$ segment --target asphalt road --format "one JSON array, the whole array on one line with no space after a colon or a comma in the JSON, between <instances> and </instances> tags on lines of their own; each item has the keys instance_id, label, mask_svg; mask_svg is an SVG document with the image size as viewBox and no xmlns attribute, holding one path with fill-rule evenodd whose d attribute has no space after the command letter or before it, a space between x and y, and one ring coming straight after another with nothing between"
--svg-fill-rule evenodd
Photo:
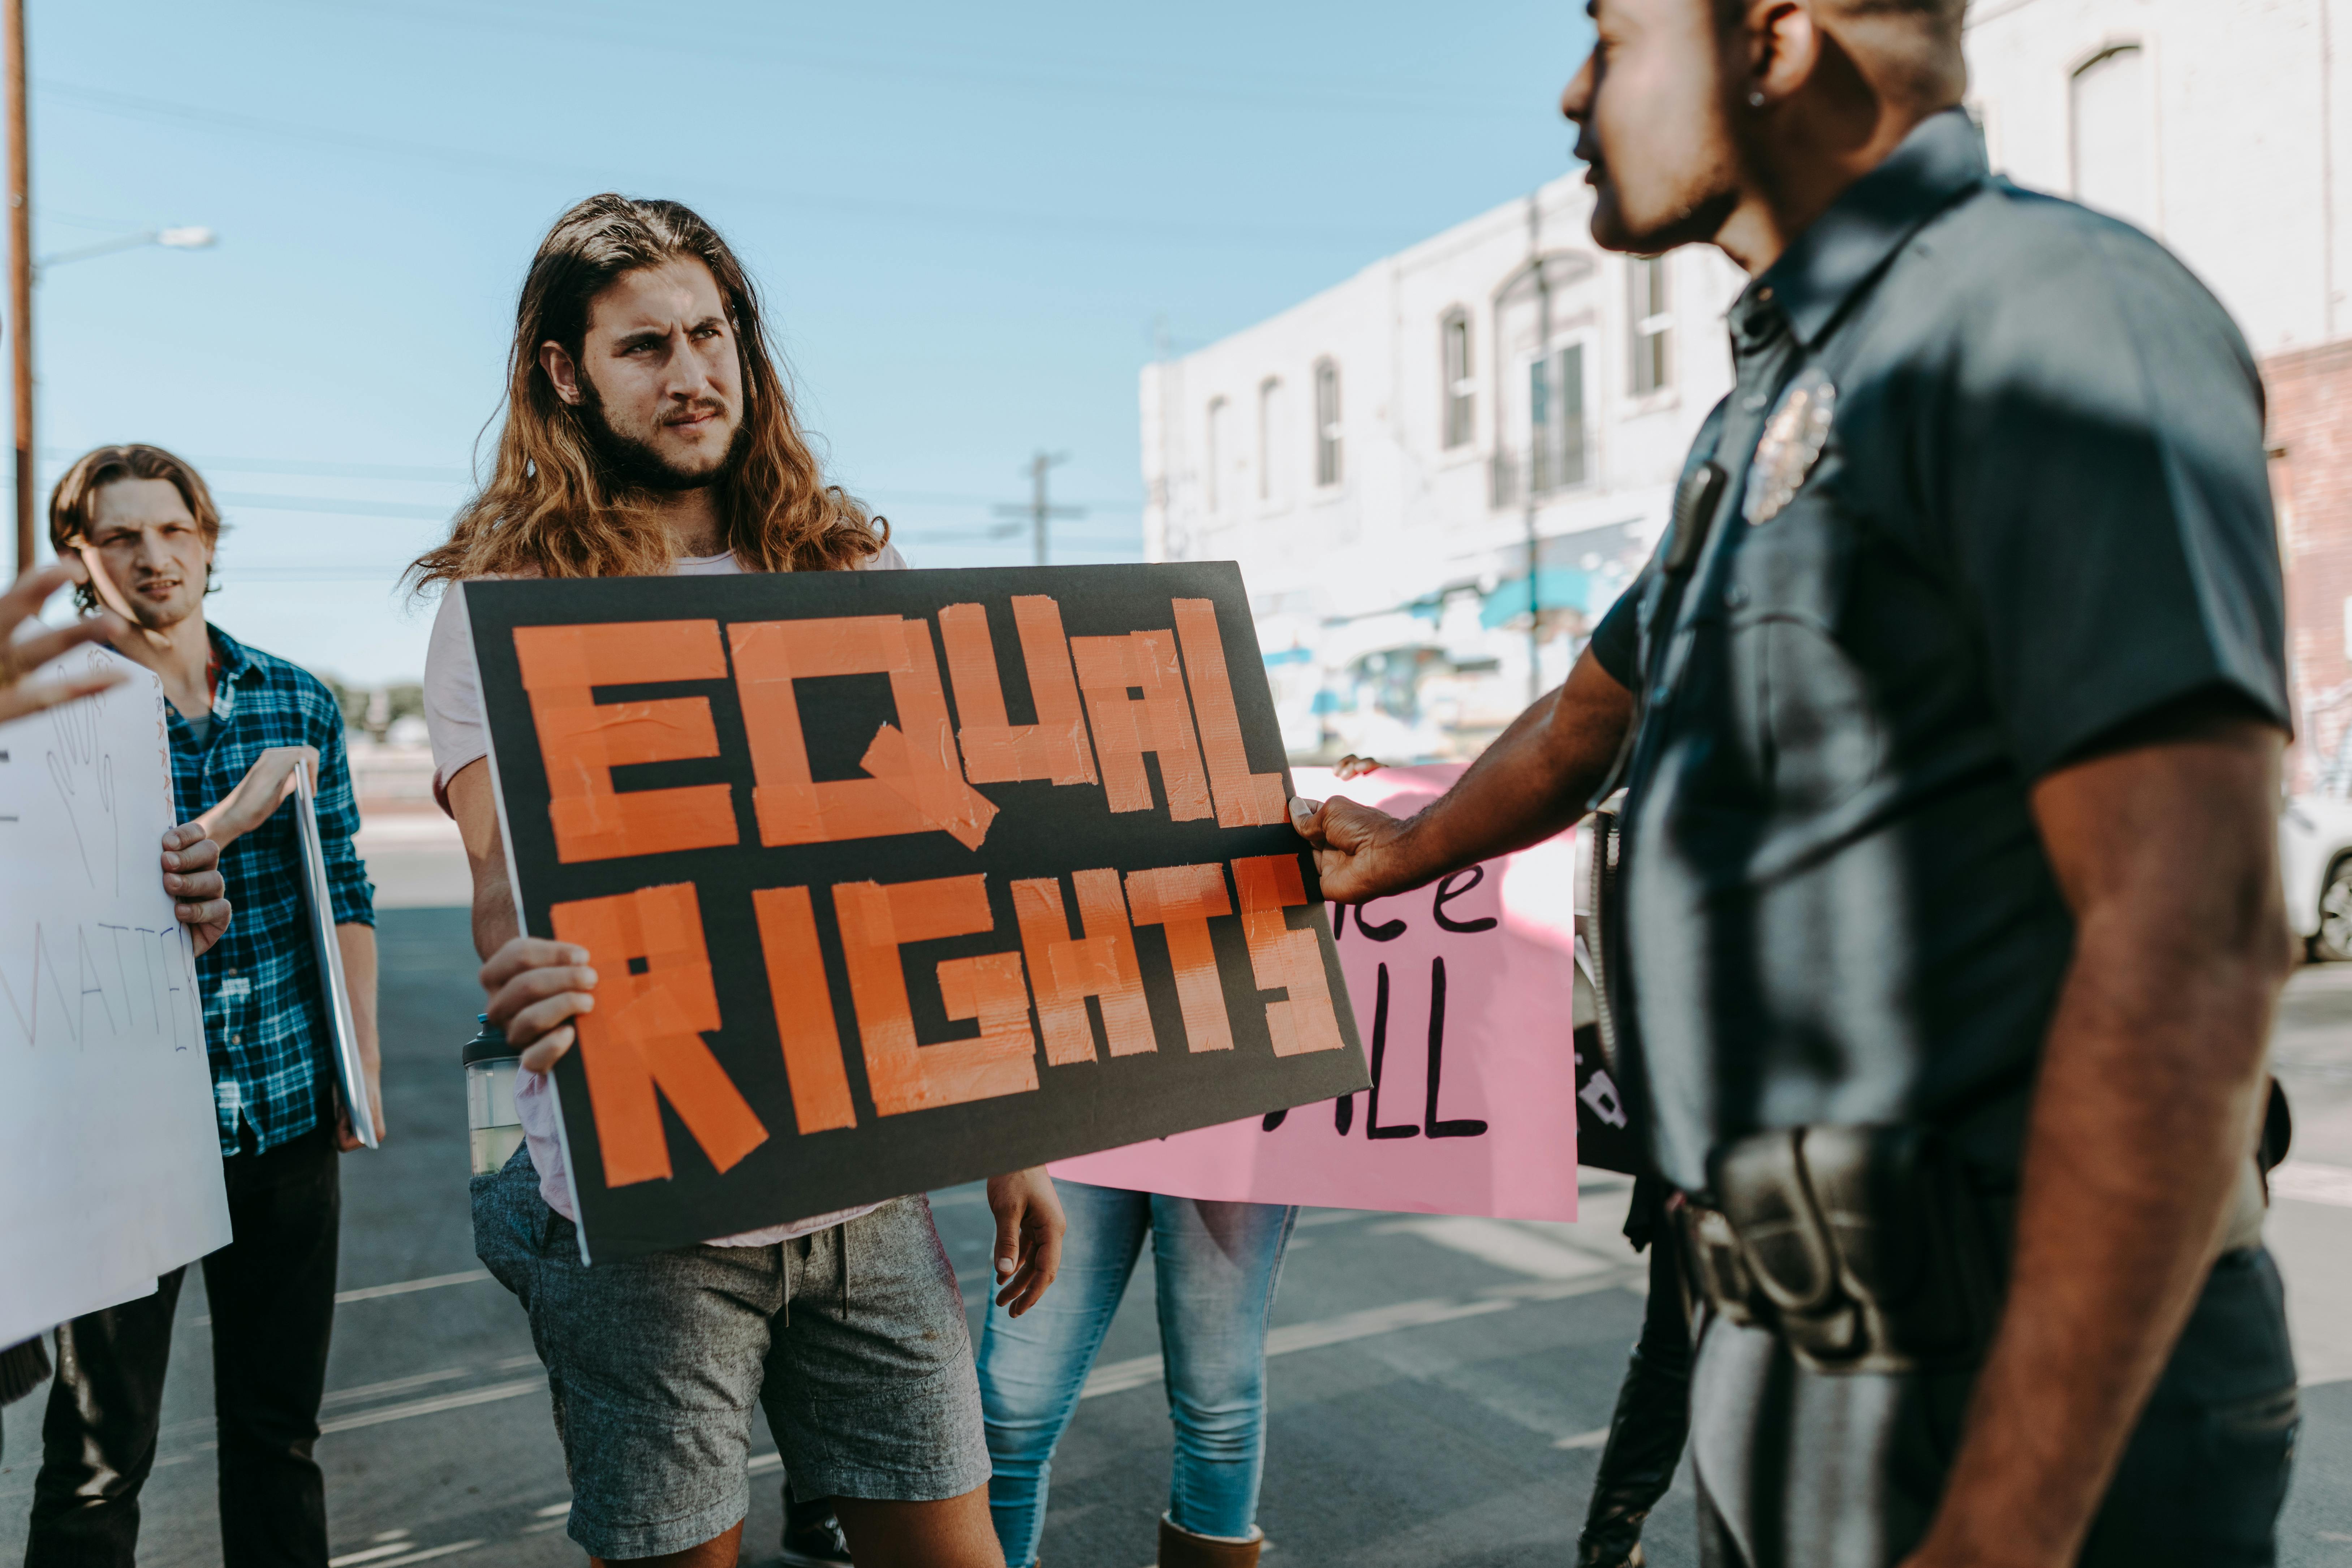
<instances>
[{"instance_id":1,"label":"asphalt road","mask_svg":"<svg viewBox=\"0 0 2352 1568\"><path fill-rule=\"evenodd\" d=\"M1617 1235L1622 1188L1596 1173L1574 1226L1311 1210L1301 1218L1276 1311L1270 1447L1262 1517L1274 1564L1473 1568L1566 1563L1642 1300L1643 1271ZM562 1528L569 1489L520 1308L478 1270L466 1208L463 1091L457 1053L478 1005L462 911L394 909L381 915L389 1140L381 1152L345 1160L342 1289L321 1444L336 1562L344 1568L580 1563ZM2303 1117L2293 1178L2271 1226L2294 1295L2298 1349L2307 1377L2305 1432L2282 1562L2352 1563L2352 969L2306 970L2292 990L2277 1053ZM1044 1558L1059 1568L1139 1568L1152 1562L1154 1518L1164 1505L1170 1441L1147 1269L1137 1278L1057 1464ZM161 1568L218 1564L205 1295L194 1279L183 1300L157 1468L147 1489L142 1562ZM0 1478L0 1563L19 1560L34 1459L39 1395L9 1410ZM976 1315L992 1232L976 1188L934 1194L938 1219ZM1653 1522L1650 1560L1671 1568L1695 1563L1687 1472ZM776 1462L759 1460L745 1562L772 1562L782 1521ZM763 1428L753 1453L773 1455Z\"/></svg>"}]
</instances>

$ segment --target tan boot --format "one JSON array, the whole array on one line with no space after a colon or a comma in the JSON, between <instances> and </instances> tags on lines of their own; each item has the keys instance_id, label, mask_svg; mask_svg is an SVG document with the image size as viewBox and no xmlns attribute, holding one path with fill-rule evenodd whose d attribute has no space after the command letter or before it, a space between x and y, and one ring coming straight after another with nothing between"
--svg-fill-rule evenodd
<instances>
[{"instance_id":1,"label":"tan boot","mask_svg":"<svg viewBox=\"0 0 2352 1568\"><path fill-rule=\"evenodd\" d=\"M1253 1527L1254 1538L1245 1542L1201 1536L1182 1531L1163 1514L1159 1526L1158 1568L1255 1568L1263 1544L1263 1533Z\"/></svg>"}]
</instances>

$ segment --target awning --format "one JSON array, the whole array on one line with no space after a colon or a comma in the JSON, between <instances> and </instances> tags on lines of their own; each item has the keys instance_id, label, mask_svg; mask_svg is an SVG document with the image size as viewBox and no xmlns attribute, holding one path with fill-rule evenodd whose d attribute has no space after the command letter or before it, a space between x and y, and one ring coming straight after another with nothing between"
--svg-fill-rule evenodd
<instances>
[{"instance_id":1,"label":"awning","mask_svg":"<svg viewBox=\"0 0 2352 1568\"><path fill-rule=\"evenodd\" d=\"M1544 610L1572 609L1591 614L1597 588L1612 600L1614 595L1602 587L1596 574L1575 568L1538 567L1535 574L1535 595L1538 607ZM1504 581L1483 597L1480 622L1483 629L1492 630L1528 612L1529 597L1527 577L1523 574Z\"/></svg>"}]
</instances>

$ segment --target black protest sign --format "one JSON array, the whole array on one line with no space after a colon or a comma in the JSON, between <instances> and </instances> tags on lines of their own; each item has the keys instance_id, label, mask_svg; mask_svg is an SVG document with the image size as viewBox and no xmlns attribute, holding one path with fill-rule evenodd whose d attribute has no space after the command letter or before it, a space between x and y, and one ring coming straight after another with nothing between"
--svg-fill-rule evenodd
<instances>
[{"instance_id":1,"label":"black protest sign","mask_svg":"<svg viewBox=\"0 0 2352 1568\"><path fill-rule=\"evenodd\" d=\"M1369 1081L1310 859L1287 821L1281 743L1238 572L1231 563L474 583L466 590L523 929L587 946L599 974L595 1005L554 1073L583 1246L599 1258L688 1243L1346 1093Z\"/></svg>"}]
</instances>

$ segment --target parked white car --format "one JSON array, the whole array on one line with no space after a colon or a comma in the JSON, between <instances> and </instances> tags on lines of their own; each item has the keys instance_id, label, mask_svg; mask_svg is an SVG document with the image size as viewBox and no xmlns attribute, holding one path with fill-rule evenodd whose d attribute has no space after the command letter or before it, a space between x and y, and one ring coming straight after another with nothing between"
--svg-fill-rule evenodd
<instances>
[{"instance_id":1,"label":"parked white car","mask_svg":"<svg viewBox=\"0 0 2352 1568\"><path fill-rule=\"evenodd\" d=\"M2279 828L2282 879L2292 930L2305 941L2313 960L2352 961L2352 799L2315 795L2292 797L2282 811Z\"/></svg>"}]
</instances>

